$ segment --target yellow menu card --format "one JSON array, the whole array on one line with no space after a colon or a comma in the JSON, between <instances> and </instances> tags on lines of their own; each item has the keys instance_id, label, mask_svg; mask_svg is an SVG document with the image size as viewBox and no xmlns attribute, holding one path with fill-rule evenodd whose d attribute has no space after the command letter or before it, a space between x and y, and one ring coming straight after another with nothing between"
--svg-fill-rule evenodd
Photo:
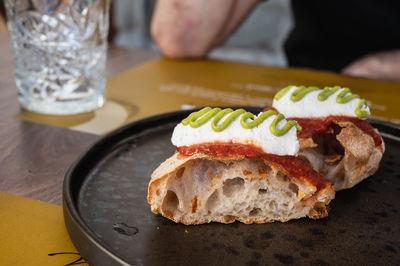
<instances>
[{"instance_id":1,"label":"yellow menu card","mask_svg":"<svg viewBox=\"0 0 400 266\"><path fill-rule=\"evenodd\" d=\"M107 104L101 109L91 113L67 117L45 116L26 112L19 115L22 119L54 125L97 134L103 134L127 123L148 116L195 106L256 106L263 107L271 105L274 94L280 89L289 85L300 85L325 87L337 85L350 88L354 92L367 99L374 118L400 124L400 106L398 102L400 94L400 83L371 80L350 77L327 72L290 68L283 68L243 64L211 60L192 60L176 61L164 59L157 59L127 71L108 80L107 87Z\"/></svg>"},{"instance_id":2,"label":"yellow menu card","mask_svg":"<svg viewBox=\"0 0 400 266\"><path fill-rule=\"evenodd\" d=\"M66 265L74 262L83 265L87 265L76 250L70 239L65 227L63 218L62 207L55 205L6 193L0 192L0 265Z\"/></svg>"}]
</instances>

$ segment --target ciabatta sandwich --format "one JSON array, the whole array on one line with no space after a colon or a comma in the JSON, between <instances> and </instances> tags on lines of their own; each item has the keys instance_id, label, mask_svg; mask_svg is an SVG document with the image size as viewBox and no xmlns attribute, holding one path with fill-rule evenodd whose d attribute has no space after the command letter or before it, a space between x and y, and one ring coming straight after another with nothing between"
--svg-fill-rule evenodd
<instances>
[{"instance_id":1,"label":"ciabatta sandwich","mask_svg":"<svg viewBox=\"0 0 400 266\"><path fill-rule=\"evenodd\" d=\"M326 217L328 213L328 204L334 197L334 189L309 164L297 156L299 145L297 130L301 128L293 121L287 121L282 115L270 110L256 116L242 109L234 110L208 107L192 114L175 127L172 137L172 142L176 147L176 152L153 172L148 188L148 200L154 213L158 213L174 221L189 225L213 222L230 223L237 220L247 224L252 223L263 223L277 221L286 221L303 217L309 217L315 219Z\"/></svg>"}]
</instances>

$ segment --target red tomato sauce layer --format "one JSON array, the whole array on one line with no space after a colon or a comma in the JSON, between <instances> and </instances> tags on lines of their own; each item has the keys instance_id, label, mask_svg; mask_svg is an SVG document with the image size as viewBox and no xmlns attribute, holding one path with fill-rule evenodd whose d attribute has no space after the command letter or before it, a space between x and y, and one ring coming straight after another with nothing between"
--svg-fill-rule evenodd
<instances>
[{"instance_id":1,"label":"red tomato sauce layer","mask_svg":"<svg viewBox=\"0 0 400 266\"><path fill-rule=\"evenodd\" d=\"M243 156L250 159L257 158L262 158L276 165L278 165L285 169L289 175L298 178L303 178L313 185L319 190L326 186L325 180L305 161L297 157L287 155L283 156L265 153L260 149L254 146L234 143L206 143L194 145L177 147L177 151L181 154L186 156L190 156L197 153L203 153L218 157L231 157L235 158L239 156Z\"/></svg>"},{"instance_id":2,"label":"red tomato sauce layer","mask_svg":"<svg viewBox=\"0 0 400 266\"><path fill-rule=\"evenodd\" d=\"M265 112L269 110L272 110L279 114L280 113L276 108L272 107L267 107L263 109L262 112Z\"/></svg>"},{"instance_id":3,"label":"red tomato sauce layer","mask_svg":"<svg viewBox=\"0 0 400 266\"><path fill-rule=\"evenodd\" d=\"M297 133L299 138L305 138L313 136L318 134L325 133L331 126L334 121L349 121L353 123L360 129L364 132L372 137L376 146L380 146L382 143L382 138L373 128L367 121L357 118L348 117L342 116L329 116L325 118L287 118L287 120L296 120L303 129Z\"/></svg>"}]
</instances>

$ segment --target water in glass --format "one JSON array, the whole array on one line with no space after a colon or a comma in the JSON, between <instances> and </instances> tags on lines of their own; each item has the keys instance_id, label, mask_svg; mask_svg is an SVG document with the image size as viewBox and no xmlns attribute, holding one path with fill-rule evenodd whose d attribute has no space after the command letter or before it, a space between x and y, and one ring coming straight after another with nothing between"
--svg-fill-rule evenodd
<instances>
[{"instance_id":1,"label":"water in glass","mask_svg":"<svg viewBox=\"0 0 400 266\"><path fill-rule=\"evenodd\" d=\"M19 102L26 109L41 113L62 115L80 113L90 111L102 106L104 102L104 93L106 80L104 71L106 58L108 23L108 0L6 0L8 23L11 34L16 80L18 91Z\"/></svg>"}]
</instances>

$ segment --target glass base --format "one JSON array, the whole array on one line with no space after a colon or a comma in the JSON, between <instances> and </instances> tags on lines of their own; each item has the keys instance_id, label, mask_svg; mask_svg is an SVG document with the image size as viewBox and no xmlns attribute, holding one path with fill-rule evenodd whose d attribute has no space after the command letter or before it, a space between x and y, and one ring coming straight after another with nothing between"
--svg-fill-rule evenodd
<instances>
[{"instance_id":1,"label":"glass base","mask_svg":"<svg viewBox=\"0 0 400 266\"><path fill-rule=\"evenodd\" d=\"M99 108L103 106L105 102L105 98L103 94L96 94L91 97L83 99L67 101L54 101L50 102L42 101L27 101L24 97L19 97L19 101L21 105L24 109L29 111L43 114L54 115L71 115L83 113L90 112Z\"/></svg>"}]
</instances>

